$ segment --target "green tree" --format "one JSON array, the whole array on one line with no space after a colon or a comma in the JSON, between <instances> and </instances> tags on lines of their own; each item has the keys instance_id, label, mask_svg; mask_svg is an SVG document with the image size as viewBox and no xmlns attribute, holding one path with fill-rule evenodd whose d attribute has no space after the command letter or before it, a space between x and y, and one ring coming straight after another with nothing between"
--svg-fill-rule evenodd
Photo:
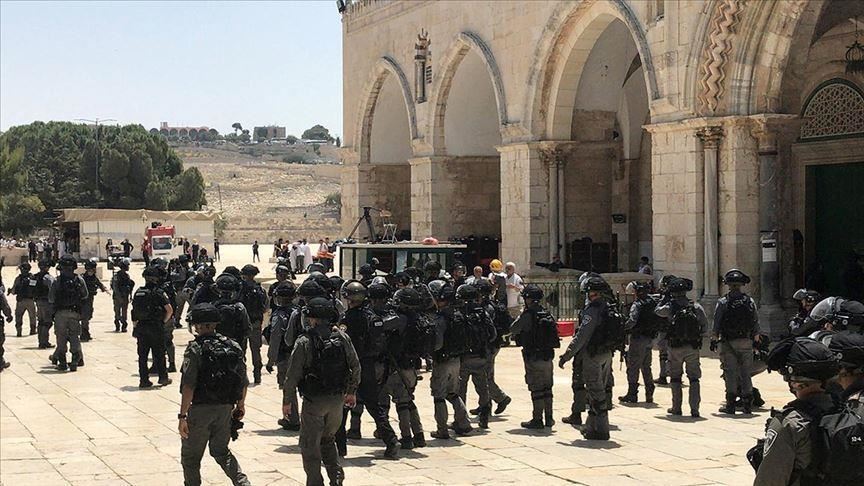
<instances>
[{"instance_id":1,"label":"green tree","mask_svg":"<svg viewBox=\"0 0 864 486\"><path fill-rule=\"evenodd\" d=\"M250 134L248 129L243 129L239 138L240 142L244 142L248 143L251 139Z\"/></svg>"},{"instance_id":2,"label":"green tree","mask_svg":"<svg viewBox=\"0 0 864 486\"><path fill-rule=\"evenodd\" d=\"M291 145L295 145L298 140L298 138L296 136L292 135L287 135L286 138L286 142Z\"/></svg>"},{"instance_id":3,"label":"green tree","mask_svg":"<svg viewBox=\"0 0 864 486\"><path fill-rule=\"evenodd\" d=\"M147 209L163 211L168 209L168 192L164 182L152 181L147 186L144 197L145 202L144 207Z\"/></svg>"},{"instance_id":4,"label":"green tree","mask_svg":"<svg viewBox=\"0 0 864 486\"><path fill-rule=\"evenodd\" d=\"M243 130L242 125L241 123L237 122L236 122L231 125L232 129L234 129L235 133L236 136L237 134L237 132Z\"/></svg>"},{"instance_id":5,"label":"green tree","mask_svg":"<svg viewBox=\"0 0 864 486\"><path fill-rule=\"evenodd\" d=\"M187 169L178 177L174 186L174 193L171 202L172 209L183 210L196 210L200 209L201 205L206 203L204 182L203 177L200 172L195 166Z\"/></svg>"},{"instance_id":6,"label":"green tree","mask_svg":"<svg viewBox=\"0 0 864 486\"><path fill-rule=\"evenodd\" d=\"M316 125L311 128L304 131L301 138L308 140L322 140L333 141L328 129L327 129L321 125Z\"/></svg>"}]
</instances>

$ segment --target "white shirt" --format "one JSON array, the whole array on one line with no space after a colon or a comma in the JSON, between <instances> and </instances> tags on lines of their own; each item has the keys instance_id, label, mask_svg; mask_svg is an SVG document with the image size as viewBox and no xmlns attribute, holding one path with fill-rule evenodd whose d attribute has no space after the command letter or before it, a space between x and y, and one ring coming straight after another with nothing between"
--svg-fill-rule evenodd
<instances>
[{"instance_id":1,"label":"white shirt","mask_svg":"<svg viewBox=\"0 0 864 486\"><path fill-rule=\"evenodd\" d=\"M522 278L518 274L514 273L513 275L507 276L505 280L507 285L506 293L507 297L507 307L518 307L520 304L519 300L521 291L524 287ZM512 289L510 285L517 287Z\"/></svg>"}]
</instances>

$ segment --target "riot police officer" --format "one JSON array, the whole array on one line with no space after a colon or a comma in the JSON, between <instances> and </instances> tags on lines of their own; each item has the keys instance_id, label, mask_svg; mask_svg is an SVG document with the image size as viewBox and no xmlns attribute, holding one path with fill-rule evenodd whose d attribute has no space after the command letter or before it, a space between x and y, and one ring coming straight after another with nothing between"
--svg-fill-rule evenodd
<instances>
[{"instance_id":1,"label":"riot police officer","mask_svg":"<svg viewBox=\"0 0 864 486\"><path fill-rule=\"evenodd\" d=\"M290 330L288 326L291 316L298 308L294 303L296 289L293 282L287 280L274 285L275 289L271 288L269 292L271 296L270 300L271 312L270 317L267 361L266 368L268 373L272 373L274 364L277 370L277 377L278 389L282 389L289 358L293 347L289 347L284 340L287 333L298 335L302 330ZM294 415L290 417L283 417L278 420L278 424L284 429L298 431L300 427L299 418L299 412L296 408L296 395L294 401Z\"/></svg>"},{"instance_id":2,"label":"riot police officer","mask_svg":"<svg viewBox=\"0 0 864 486\"><path fill-rule=\"evenodd\" d=\"M581 288L586 293L589 303L582 313L579 328L564 354L559 359L559 367L563 368L570 359L581 360L583 377L587 391L589 414L581 433L587 440L608 440L609 434L606 382L611 369L612 351L617 344L610 339L609 328L613 325L609 318L609 306L604 296L611 291L607 282L599 276L593 276L586 279Z\"/></svg>"},{"instance_id":3,"label":"riot police officer","mask_svg":"<svg viewBox=\"0 0 864 486\"><path fill-rule=\"evenodd\" d=\"M800 289L793 294L793 299L798 302L798 311L788 324L789 335L797 337L806 336L814 332L819 330L819 323L811 319L808 320L809 315L814 306L821 300L821 295L814 290Z\"/></svg>"},{"instance_id":4,"label":"riot police officer","mask_svg":"<svg viewBox=\"0 0 864 486\"><path fill-rule=\"evenodd\" d=\"M632 281L627 287L636 295L631 307L625 329L628 334L628 344L626 356L626 373L628 384L628 393L618 398L621 403L638 403L639 376L641 372L645 390L645 403L652 403L655 389L652 367L652 349L654 341L658 333L663 327L663 319L654 312L658 302L649 294L651 287L648 282Z\"/></svg>"},{"instance_id":5,"label":"riot police officer","mask_svg":"<svg viewBox=\"0 0 864 486\"><path fill-rule=\"evenodd\" d=\"M342 421L344 406L353 407L356 403L356 392L360 379L361 370L358 357L350 339L344 332L331 326L339 319L336 308L328 298L316 297L309 300L303 308L304 321L308 328L297 340L292 353L283 388L283 416L289 416L292 412L291 396L299 389L303 402L301 417L300 443L304 469L307 476L307 485L324 485L321 470L322 463L326 469L331 485L342 485L345 477L335 444L335 435Z\"/></svg>"},{"instance_id":6,"label":"riot police officer","mask_svg":"<svg viewBox=\"0 0 864 486\"><path fill-rule=\"evenodd\" d=\"M466 435L472 430L468 417L465 404L459 394L460 386L460 367L461 357L468 349L467 323L464 315L460 309L456 309L452 304L455 298L454 287L442 280L436 280L429 283L428 287L435 301L437 309L436 320L436 342L433 357L435 363L431 375L430 388L433 399L436 428L430 435L434 438L444 440L450 439L448 428L448 416L447 401L453 406L454 420L454 432L460 435Z\"/></svg>"},{"instance_id":7,"label":"riot police officer","mask_svg":"<svg viewBox=\"0 0 864 486\"><path fill-rule=\"evenodd\" d=\"M558 335L557 322L553 316L542 307L543 291L537 285L529 284L524 287L521 293L525 306L521 314L512 325L511 332L516 340L516 344L522 347L523 362L525 367L525 380L531 395L533 408L531 420L521 423L522 427L530 429L540 429L553 426L555 422L553 416L553 360L555 353L554 349L560 348L560 339Z\"/></svg>"},{"instance_id":8,"label":"riot police officer","mask_svg":"<svg viewBox=\"0 0 864 486\"><path fill-rule=\"evenodd\" d=\"M28 335L34 335L37 331L36 306L34 299L34 294L37 283L35 276L30 273L31 267L30 263L22 263L19 267L20 274L15 279L8 292L11 295L15 295L16 299L15 318L15 325L18 338L22 336L23 322L23 318L25 311L28 315L30 329Z\"/></svg>"},{"instance_id":9,"label":"riot police officer","mask_svg":"<svg viewBox=\"0 0 864 486\"><path fill-rule=\"evenodd\" d=\"M835 405L830 395L825 392L825 382L838 373L838 359L824 344L809 338L793 338L776 345L768 356L768 368L780 372L796 399L785 406L781 412L773 414L767 425L762 455L753 486L808 484L819 484L818 479L812 475L814 455L813 428L818 425L819 418L835 410Z\"/></svg>"},{"instance_id":10,"label":"riot police officer","mask_svg":"<svg viewBox=\"0 0 864 486\"><path fill-rule=\"evenodd\" d=\"M341 285L340 294L347 303L348 307L341 321L342 326L354 345L361 367L361 377L357 394L358 402L363 404L376 423L376 437L383 441L386 447L385 456L389 458L395 457L399 446L395 433L389 422L387 411L379 402L380 389L385 377L387 368L385 352L387 330L383 319L376 314L368 304L366 287L358 280L350 280ZM408 449L426 446L422 433L402 441L402 447ZM345 421L350 414L347 408L343 415L342 428L344 429Z\"/></svg>"},{"instance_id":11,"label":"riot police officer","mask_svg":"<svg viewBox=\"0 0 864 486\"><path fill-rule=\"evenodd\" d=\"M92 339L90 331L90 321L93 316L93 307L95 295L98 291L107 292L106 288L101 282L96 275L97 262L96 259L90 259L84 263L85 272L82 276L88 291L88 297L82 302L81 317L81 341L86 342Z\"/></svg>"},{"instance_id":12,"label":"riot police officer","mask_svg":"<svg viewBox=\"0 0 864 486\"><path fill-rule=\"evenodd\" d=\"M71 352L71 358L67 370L75 372L83 359L80 339L81 327L81 312L83 303L89 296L85 282L81 277L75 274L77 263L73 257L65 256L59 260L60 274L52 284L49 293L49 302L54 313L53 318L55 325L55 334L57 341L57 348L52 356L57 362L57 369L65 371L67 367L66 355L67 343Z\"/></svg>"},{"instance_id":13,"label":"riot police officer","mask_svg":"<svg viewBox=\"0 0 864 486\"><path fill-rule=\"evenodd\" d=\"M114 313L115 332L127 332L128 326L127 318L129 302L132 297L135 284L128 274L129 266L129 260L124 258L117 263L117 269L111 279L111 285Z\"/></svg>"},{"instance_id":14,"label":"riot police officer","mask_svg":"<svg viewBox=\"0 0 864 486\"><path fill-rule=\"evenodd\" d=\"M191 276L192 272L189 265L190 256L182 253L177 259L173 260L170 273L170 278L176 294L175 301L176 303L175 328L182 328L181 320L183 317L183 313L190 297L189 293L183 291L185 284Z\"/></svg>"},{"instance_id":15,"label":"riot police officer","mask_svg":"<svg viewBox=\"0 0 864 486\"><path fill-rule=\"evenodd\" d=\"M200 463L208 444L210 454L235 486L250 486L249 481L228 446L231 436L232 420L242 420L245 414L245 400L248 384L243 356L238 344L232 340L220 335L216 331L220 319L218 310L209 302L191 306L186 316L197 337L187 345L181 370L181 405L178 417L178 430L181 436L181 460L185 486L197 486L201 485Z\"/></svg>"},{"instance_id":16,"label":"riot police officer","mask_svg":"<svg viewBox=\"0 0 864 486\"><path fill-rule=\"evenodd\" d=\"M164 327L170 322L173 314L173 309L165 292L159 286L160 271L155 267L147 267L142 274L146 283L133 294L132 306L133 335L137 340L139 375L139 388L149 388L154 385L149 379L147 366L148 354L152 351L154 358L154 366L158 375L160 385L165 386L173 382L168 377L165 360L165 351Z\"/></svg>"},{"instance_id":17,"label":"riot police officer","mask_svg":"<svg viewBox=\"0 0 864 486\"><path fill-rule=\"evenodd\" d=\"M466 402L468 383L469 379L473 381L478 397L479 404L478 417L478 426L483 429L488 428L488 422L491 412L491 398L489 392L488 371L488 358L497 335L493 322L480 303L480 295L476 286L464 284L456 289L456 305L466 320L467 336L467 351L461 356L460 377L460 397Z\"/></svg>"},{"instance_id":18,"label":"riot police officer","mask_svg":"<svg viewBox=\"0 0 864 486\"><path fill-rule=\"evenodd\" d=\"M241 282L231 274L223 273L215 281L213 287L217 296L214 305L219 310L220 318L220 323L216 330L219 334L234 340L238 343L245 354L251 329L250 321L244 305L239 300L241 288Z\"/></svg>"},{"instance_id":19,"label":"riot police officer","mask_svg":"<svg viewBox=\"0 0 864 486\"><path fill-rule=\"evenodd\" d=\"M701 305L688 299L686 293L692 289L692 280L676 277L669 282L666 294L655 310L657 316L667 319L665 330L669 348L668 368L672 395L672 407L666 411L671 415L682 415L683 392L682 375L686 372L689 382L689 402L691 417L696 418L700 417L701 389L700 383L701 375L700 353L703 339L708 323L704 310Z\"/></svg>"},{"instance_id":20,"label":"riot police officer","mask_svg":"<svg viewBox=\"0 0 864 486\"><path fill-rule=\"evenodd\" d=\"M510 330L513 320L504 304L492 298L494 287L488 279L482 279L471 283L477 288L480 295L481 303L494 324L496 334L496 338L491 344L487 360L487 375L491 400L497 404L494 414L498 415L504 412L512 400L500 387L495 380L495 362L501 348L507 345ZM469 412L476 416L481 409L477 408Z\"/></svg>"},{"instance_id":21,"label":"riot police officer","mask_svg":"<svg viewBox=\"0 0 864 486\"><path fill-rule=\"evenodd\" d=\"M729 292L718 300L715 310L711 344L711 350L716 351L719 341L721 361L726 392L726 402L719 412L734 415L736 398L740 395L745 415L752 412L752 390L751 369L753 365L753 343L760 341L758 315L755 303L751 297L742 291L742 287L750 282L750 277L737 269L732 269L724 275L723 281L729 288Z\"/></svg>"},{"instance_id":22,"label":"riot police officer","mask_svg":"<svg viewBox=\"0 0 864 486\"><path fill-rule=\"evenodd\" d=\"M275 291L282 282L288 281L291 274L290 267L281 264L276 266L275 271L276 278L276 282L269 287L268 292L268 298L270 301L271 310L273 307L273 303L272 298Z\"/></svg>"},{"instance_id":23,"label":"riot police officer","mask_svg":"<svg viewBox=\"0 0 864 486\"><path fill-rule=\"evenodd\" d=\"M261 353L262 337L262 325L265 311L267 307L267 295L259 283L255 281L255 277L259 272L258 268L248 263L241 269L242 279L242 286L240 300L244 306L249 317L251 327L249 337L249 343L252 356L254 384L260 384L262 363Z\"/></svg>"},{"instance_id":24,"label":"riot police officer","mask_svg":"<svg viewBox=\"0 0 864 486\"><path fill-rule=\"evenodd\" d=\"M51 261L44 258L38 262L39 271L33 276L36 283L34 289L34 298L37 312L38 328L38 349L47 349L55 346L49 342L49 332L53 324L53 318L54 312L49 301L49 293L55 279L50 273Z\"/></svg>"},{"instance_id":25,"label":"riot police officer","mask_svg":"<svg viewBox=\"0 0 864 486\"><path fill-rule=\"evenodd\" d=\"M848 331L842 331L833 336L828 346L830 350L838 355L840 368L836 381L842 390L841 400L854 410L859 417L864 416L864 335Z\"/></svg>"}]
</instances>

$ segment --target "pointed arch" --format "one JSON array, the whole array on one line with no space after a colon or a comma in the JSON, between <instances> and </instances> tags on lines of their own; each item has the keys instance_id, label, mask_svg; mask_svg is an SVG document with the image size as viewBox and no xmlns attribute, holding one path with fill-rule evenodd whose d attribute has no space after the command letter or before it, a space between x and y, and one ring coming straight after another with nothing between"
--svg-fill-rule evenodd
<instances>
[{"instance_id":1,"label":"pointed arch","mask_svg":"<svg viewBox=\"0 0 864 486\"><path fill-rule=\"evenodd\" d=\"M461 32L445 54L442 61L441 75L436 77L432 87L432 99L434 103L429 122L432 149L434 154L439 155L444 154L445 147L444 140L444 120L447 102L454 75L465 56L472 50L480 57L490 77L495 97L499 126L503 127L508 124L507 105L506 98L500 71L491 49L478 35L472 32Z\"/></svg>"},{"instance_id":2,"label":"pointed arch","mask_svg":"<svg viewBox=\"0 0 864 486\"><path fill-rule=\"evenodd\" d=\"M645 30L628 4L623 0L600 1L596 0L586 0L582 2L563 2L555 11L544 29L534 55L533 66L529 72L528 87L526 91L524 128L530 132L534 138L552 140L569 138L570 117L575 105L576 89L561 89L561 86L577 86L585 63L593 45L606 28L617 19L626 25L632 37L643 65L643 74L650 101L660 98L655 70Z\"/></svg>"},{"instance_id":3,"label":"pointed arch","mask_svg":"<svg viewBox=\"0 0 864 486\"><path fill-rule=\"evenodd\" d=\"M358 119L359 125L356 130L354 139L358 141L359 148L358 152L360 164L369 163L370 159L371 136L372 132L372 122L379 95L386 80L392 75L398 83L405 103L409 126L410 142L418 137L416 117L416 109L413 99L409 82L403 71L395 60L388 56L384 56L378 60L362 92L367 94L361 99L361 105L358 110L361 115Z\"/></svg>"}]
</instances>

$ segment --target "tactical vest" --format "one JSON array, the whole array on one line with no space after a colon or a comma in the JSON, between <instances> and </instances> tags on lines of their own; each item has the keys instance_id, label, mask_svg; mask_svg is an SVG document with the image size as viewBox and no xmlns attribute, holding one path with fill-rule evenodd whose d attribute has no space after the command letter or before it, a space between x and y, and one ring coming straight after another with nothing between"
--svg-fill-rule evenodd
<instances>
[{"instance_id":1,"label":"tactical vest","mask_svg":"<svg viewBox=\"0 0 864 486\"><path fill-rule=\"evenodd\" d=\"M448 320L443 337L443 343L442 348L435 353L435 358L443 360L460 357L468 351L468 338L467 321L463 313L458 310L451 312L440 312L440 318Z\"/></svg>"},{"instance_id":2,"label":"tactical vest","mask_svg":"<svg viewBox=\"0 0 864 486\"><path fill-rule=\"evenodd\" d=\"M384 325L383 318L378 316L367 304L359 307L348 309L344 316L343 321L346 325L348 334L351 339L357 353L360 358L379 358L386 349L386 335L384 331Z\"/></svg>"},{"instance_id":3,"label":"tactical vest","mask_svg":"<svg viewBox=\"0 0 864 486\"><path fill-rule=\"evenodd\" d=\"M217 327L216 332L226 337L239 341L248 336L248 330L244 329L245 323L244 317L245 311L242 305L238 303L228 304L222 304L216 305L219 312L220 321Z\"/></svg>"},{"instance_id":4,"label":"tactical vest","mask_svg":"<svg viewBox=\"0 0 864 486\"><path fill-rule=\"evenodd\" d=\"M462 310L466 320L468 352L470 354L482 357L487 356L492 338L493 329L490 325L490 318L485 312L482 307L470 307Z\"/></svg>"},{"instance_id":5,"label":"tactical vest","mask_svg":"<svg viewBox=\"0 0 864 486\"><path fill-rule=\"evenodd\" d=\"M82 300L80 294L82 284L77 275L68 276L61 274L57 279L55 284L56 288L54 295L54 308L57 310L71 310L76 312L80 311Z\"/></svg>"},{"instance_id":6,"label":"tactical vest","mask_svg":"<svg viewBox=\"0 0 864 486\"><path fill-rule=\"evenodd\" d=\"M349 370L347 360L346 344L340 333L334 331L324 338L313 332L307 335L313 355L309 367L304 370L304 376L298 385L298 389L303 397L312 396L338 395L346 391Z\"/></svg>"},{"instance_id":7,"label":"tactical vest","mask_svg":"<svg viewBox=\"0 0 864 486\"><path fill-rule=\"evenodd\" d=\"M90 275L85 273L82 277L87 287L88 293L88 299L93 299L99 289L98 281L99 281L96 275Z\"/></svg>"},{"instance_id":8,"label":"tactical vest","mask_svg":"<svg viewBox=\"0 0 864 486\"><path fill-rule=\"evenodd\" d=\"M413 357L420 357L430 355L434 350L437 338L437 327L434 321L425 313L420 312L407 315L408 321L405 333L405 353Z\"/></svg>"},{"instance_id":9,"label":"tactical vest","mask_svg":"<svg viewBox=\"0 0 864 486\"><path fill-rule=\"evenodd\" d=\"M246 380L243 351L238 344L224 336L216 334L205 336L197 336L195 341L201 348L200 366L193 399L193 404L234 404L241 399Z\"/></svg>"},{"instance_id":10,"label":"tactical vest","mask_svg":"<svg viewBox=\"0 0 864 486\"><path fill-rule=\"evenodd\" d=\"M132 320L141 323L157 323L161 325L164 317L164 308L159 297L161 291L154 287L145 286L139 288L135 292L132 299Z\"/></svg>"},{"instance_id":11,"label":"tactical vest","mask_svg":"<svg viewBox=\"0 0 864 486\"><path fill-rule=\"evenodd\" d=\"M610 352L622 346L625 338L624 319L615 306L603 301L600 305L603 306L600 316L601 322L596 324L596 327L587 346L589 353L595 355L604 352Z\"/></svg>"},{"instance_id":12,"label":"tactical vest","mask_svg":"<svg viewBox=\"0 0 864 486\"><path fill-rule=\"evenodd\" d=\"M754 310L751 304L750 297L742 293L735 296L727 296L726 308L721 321L720 326L722 337L727 339L750 338L753 330L753 324Z\"/></svg>"},{"instance_id":13,"label":"tactical vest","mask_svg":"<svg viewBox=\"0 0 864 486\"><path fill-rule=\"evenodd\" d=\"M702 340L701 329L701 325L695 312L695 308L692 303L688 303L688 305L680 308L675 312L671 318L671 324L667 332L667 337L670 347L674 347L691 346L696 349L701 348Z\"/></svg>"},{"instance_id":14,"label":"tactical vest","mask_svg":"<svg viewBox=\"0 0 864 486\"><path fill-rule=\"evenodd\" d=\"M554 355L554 349L560 347L560 339L558 335L557 322L551 314L546 311L542 310L526 310L530 315L532 320L531 325L517 336L517 344L521 345L523 355L526 359L535 360L550 360Z\"/></svg>"},{"instance_id":15,"label":"tactical vest","mask_svg":"<svg viewBox=\"0 0 864 486\"><path fill-rule=\"evenodd\" d=\"M260 285L256 283L244 282L241 292L240 300L244 305L251 321L259 322L263 319L266 303L266 295Z\"/></svg>"},{"instance_id":16,"label":"tactical vest","mask_svg":"<svg viewBox=\"0 0 864 486\"><path fill-rule=\"evenodd\" d=\"M22 274L17 277L13 285L16 296L16 301L26 300L35 298L34 297L35 290L37 283L35 275L29 274Z\"/></svg>"},{"instance_id":17,"label":"tactical vest","mask_svg":"<svg viewBox=\"0 0 864 486\"><path fill-rule=\"evenodd\" d=\"M658 302L649 297L638 301L639 305L639 316L635 325L631 330L631 334L636 336L652 338L656 337L660 330L664 327L665 319L656 315L655 310Z\"/></svg>"},{"instance_id":18,"label":"tactical vest","mask_svg":"<svg viewBox=\"0 0 864 486\"><path fill-rule=\"evenodd\" d=\"M125 270L120 270L114 274L111 285L116 297L125 298L129 293L133 287L133 283L128 274Z\"/></svg>"},{"instance_id":19,"label":"tactical vest","mask_svg":"<svg viewBox=\"0 0 864 486\"><path fill-rule=\"evenodd\" d=\"M41 271L34 275L36 282L33 295L36 300L47 300L49 295L50 287L49 283L47 282L45 278L48 273L43 271Z\"/></svg>"}]
</instances>

